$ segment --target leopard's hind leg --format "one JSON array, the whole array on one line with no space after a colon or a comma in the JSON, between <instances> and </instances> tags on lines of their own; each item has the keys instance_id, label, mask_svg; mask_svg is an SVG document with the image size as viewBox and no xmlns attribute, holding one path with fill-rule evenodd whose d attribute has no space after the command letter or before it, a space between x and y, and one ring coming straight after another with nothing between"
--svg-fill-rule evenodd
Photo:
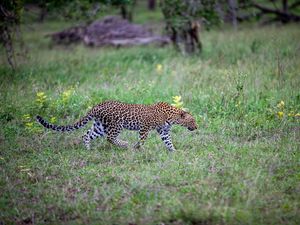
<instances>
[{"instance_id":1,"label":"leopard's hind leg","mask_svg":"<svg viewBox=\"0 0 300 225\"><path fill-rule=\"evenodd\" d=\"M107 138L108 142L109 142L122 148L127 148L128 146L128 142L124 141L118 139L119 134L121 133L122 129L121 127L111 127L107 129Z\"/></svg>"},{"instance_id":2,"label":"leopard's hind leg","mask_svg":"<svg viewBox=\"0 0 300 225\"><path fill-rule=\"evenodd\" d=\"M82 136L84 144L88 150L89 148L90 150L90 141L98 137L103 137L105 135L105 131L104 127L101 122L97 121L95 121L91 129L89 129L85 135Z\"/></svg>"}]
</instances>

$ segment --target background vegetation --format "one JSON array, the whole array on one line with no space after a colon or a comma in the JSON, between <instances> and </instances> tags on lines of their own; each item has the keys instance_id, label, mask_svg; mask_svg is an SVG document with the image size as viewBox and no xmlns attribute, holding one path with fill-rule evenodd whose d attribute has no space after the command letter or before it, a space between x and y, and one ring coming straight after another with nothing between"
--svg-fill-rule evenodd
<instances>
[{"instance_id":1,"label":"background vegetation","mask_svg":"<svg viewBox=\"0 0 300 225\"><path fill-rule=\"evenodd\" d=\"M300 84L299 43L300 31L297 25L259 27L251 24L245 25L237 30L225 27L201 33L204 47L201 55L186 57L173 50L171 46L166 48L142 47L119 49L108 48L94 49L77 46L62 47L50 46L46 34L68 27L72 23L51 19L42 23L34 22L22 24L23 37L29 52L27 60L21 61L14 72L7 64L5 56L1 54L0 79L0 121L0 221L5 224L192 224L300 224L299 208L300 198L299 143ZM95 140L91 151L87 151L81 143L81 136L88 128L67 134L61 134L45 130L34 121L35 115L40 114L59 125L73 123L86 113L90 107L106 99L113 99L131 103L149 104L160 101L172 102L174 96L181 96L185 107L195 116L200 129L193 133L180 127L174 127L172 135L177 152L169 154L156 133L152 133L141 150L123 150L110 145L103 139ZM136 14L136 21L146 24L153 15L155 21L161 21L162 15L158 10L150 14ZM137 133L126 131L121 136L133 144L137 139Z\"/></svg>"}]
</instances>

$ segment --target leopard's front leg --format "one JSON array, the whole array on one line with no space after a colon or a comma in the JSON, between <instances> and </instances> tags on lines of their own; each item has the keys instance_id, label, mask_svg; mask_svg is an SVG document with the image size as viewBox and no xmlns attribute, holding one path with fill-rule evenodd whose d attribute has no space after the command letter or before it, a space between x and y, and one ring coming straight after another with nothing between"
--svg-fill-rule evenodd
<instances>
[{"instance_id":1,"label":"leopard's front leg","mask_svg":"<svg viewBox=\"0 0 300 225\"><path fill-rule=\"evenodd\" d=\"M122 129L120 128L111 128L107 130L107 139L110 143L119 146L117 147L126 148L128 147L128 142L117 139L117 138L120 133Z\"/></svg>"},{"instance_id":2,"label":"leopard's front leg","mask_svg":"<svg viewBox=\"0 0 300 225\"><path fill-rule=\"evenodd\" d=\"M172 142L170 135L171 125L166 125L162 126L156 129L165 145L170 152L175 151L175 149Z\"/></svg>"}]
</instances>

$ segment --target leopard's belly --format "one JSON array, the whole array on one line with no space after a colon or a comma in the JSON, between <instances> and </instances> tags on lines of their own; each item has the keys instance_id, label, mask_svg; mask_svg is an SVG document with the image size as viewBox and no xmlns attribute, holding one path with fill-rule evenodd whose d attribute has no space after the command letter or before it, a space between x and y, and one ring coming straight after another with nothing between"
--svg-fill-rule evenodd
<instances>
[{"instance_id":1,"label":"leopard's belly","mask_svg":"<svg viewBox=\"0 0 300 225\"><path fill-rule=\"evenodd\" d=\"M140 130L140 124L136 121L123 121L122 126L124 129L132 130L136 131Z\"/></svg>"}]
</instances>

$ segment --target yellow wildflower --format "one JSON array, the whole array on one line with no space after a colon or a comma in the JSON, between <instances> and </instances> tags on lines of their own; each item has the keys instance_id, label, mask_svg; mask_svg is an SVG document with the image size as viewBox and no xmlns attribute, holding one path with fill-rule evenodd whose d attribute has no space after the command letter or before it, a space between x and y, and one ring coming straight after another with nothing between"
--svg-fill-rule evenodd
<instances>
[{"instance_id":1,"label":"yellow wildflower","mask_svg":"<svg viewBox=\"0 0 300 225\"><path fill-rule=\"evenodd\" d=\"M277 105L278 108L283 108L285 104L284 101L281 100Z\"/></svg>"},{"instance_id":2,"label":"yellow wildflower","mask_svg":"<svg viewBox=\"0 0 300 225\"><path fill-rule=\"evenodd\" d=\"M277 114L280 119L284 116L284 113L281 111L280 110Z\"/></svg>"},{"instance_id":3,"label":"yellow wildflower","mask_svg":"<svg viewBox=\"0 0 300 225\"><path fill-rule=\"evenodd\" d=\"M185 111L189 110L187 108L183 108L183 101L180 100L182 99L181 96L175 96L171 97L173 98L173 104L170 104L175 107L183 110Z\"/></svg>"},{"instance_id":4,"label":"yellow wildflower","mask_svg":"<svg viewBox=\"0 0 300 225\"><path fill-rule=\"evenodd\" d=\"M24 114L23 117L23 119L28 121L29 119L30 121L31 116L30 118L30 114Z\"/></svg>"},{"instance_id":5,"label":"yellow wildflower","mask_svg":"<svg viewBox=\"0 0 300 225\"><path fill-rule=\"evenodd\" d=\"M295 117L300 117L300 113L296 113L298 114L295 114Z\"/></svg>"},{"instance_id":6,"label":"yellow wildflower","mask_svg":"<svg viewBox=\"0 0 300 225\"><path fill-rule=\"evenodd\" d=\"M56 121L56 117L51 117L50 119L50 123L55 123Z\"/></svg>"},{"instance_id":7,"label":"yellow wildflower","mask_svg":"<svg viewBox=\"0 0 300 225\"><path fill-rule=\"evenodd\" d=\"M43 92L37 92L37 94L36 94L38 98L41 98L46 97L45 93Z\"/></svg>"},{"instance_id":8,"label":"yellow wildflower","mask_svg":"<svg viewBox=\"0 0 300 225\"><path fill-rule=\"evenodd\" d=\"M182 108L183 104L183 102L181 100L181 96L173 96L172 99L173 97L173 102L172 106L179 108Z\"/></svg>"},{"instance_id":9,"label":"yellow wildflower","mask_svg":"<svg viewBox=\"0 0 300 225\"><path fill-rule=\"evenodd\" d=\"M174 96L172 97L174 102L180 102L182 98L180 97L182 96Z\"/></svg>"},{"instance_id":10,"label":"yellow wildflower","mask_svg":"<svg viewBox=\"0 0 300 225\"><path fill-rule=\"evenodd\" d=\"M241 103L239 100L236 105L235 103L235 107L239 107Z\"/></svg>"},{"instance_id":11,"label":"yellow wildflower","mask_svg":"<svg viewBox=\"0 0 300 225\"><path fill-rule=\"evenodd\" d=\"M29 128L33 127L33 122L27 122L26 121L25 126Z\"/></svg>"},{"instance_id":12,"label":"yellow wildflower","mask_svg":"<svg viewBox=\"0 0 300 225\"><path fill-rule=\"evenodd\" d=\"M72 88L68 90L67 90L62 93L62 99L65 104L69 99L72 94L73 90L73 88Z\"/></svg>"},{"instance_id":13,"label":"yellow wildflower","mask_svg":"<svg viewBox=\"0 0 300 225\"><path fill-rule=\"evenodd\" d=\"M181 108L183 106L183 102L176 102L176 103L172 105L178 108Z\"/></svg>"},{"instance_id":14,"label":"yellow wildflower","mask_svg":"<svg viewBox=\"0 0 300 225\"><path fill-rule=\"evenodd\" d=\"M295 115L294 111L290 111L292 112L288 113L288 116L291 117L295 116Z\"/></svg>"},{"instance_id":15,"label":"yellow wildflower","mask_svg":"<svg viewBox=\"0 0 300 225\"><path fill-rule=\"evenodd\" d=\"M156 66L156 70L159 74L162 70L162 65L161 64L157 64Z\"/></svg>"},{"instance_id":16,"label":"yellow wildflower","mask_svg":"<svg viewBox=\"0 0 300 225\"><path fill-rule=\"evenodd\" d=\"M36 95L37 99L36 97L36 102L40 105L44 105L42 104L46 101L47 97L44 92L38 92Z\"/></svg>"}]
</instances>

